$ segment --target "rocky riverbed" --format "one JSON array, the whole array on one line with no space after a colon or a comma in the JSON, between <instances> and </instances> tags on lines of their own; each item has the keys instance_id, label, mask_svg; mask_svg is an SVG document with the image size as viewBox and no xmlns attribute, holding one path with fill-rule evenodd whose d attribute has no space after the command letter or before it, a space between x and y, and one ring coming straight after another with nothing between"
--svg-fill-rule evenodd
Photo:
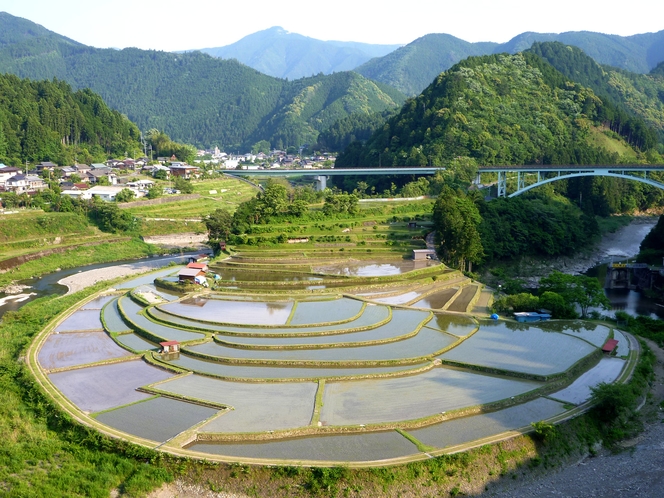
<instances>
[{"instance_id":1,"label":"rocky riverbed","mask_svg":"<svg viewBox=\"0 0 664 498\"><path fill-rule=\"evenodd\" d=\"M622 260L634 257L638 254L641 242L656 224L658 217L635 217L629 225L622 227L614 232L605 234L595 246L581 251L573 257L560 257L543 260L539 259L525 258L512 270L521 279L525 281L527 286L537 286L539 279L548 275L555 270L570 274L580 274L597 265L615 260Z\"/></svg>"}]
</instances>

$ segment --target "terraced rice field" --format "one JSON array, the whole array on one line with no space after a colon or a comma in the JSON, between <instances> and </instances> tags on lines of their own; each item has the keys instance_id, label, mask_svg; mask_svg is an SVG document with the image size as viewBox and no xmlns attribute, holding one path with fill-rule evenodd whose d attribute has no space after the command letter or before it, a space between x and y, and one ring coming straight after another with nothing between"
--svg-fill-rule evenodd
<instances>
[{"instance_id":1,"label":"terraced rice field","mask_svg":"<svg viewBox=\"0 0 664 498\"><path fill-rule=\"evenodd\" d=\"M412 304L413 307L427 308L434 309L442 309L454 296L457 293L458 289L457 287L453 287L431 294L420 300Z\"/></svg>"},{"instance_id":2,"label":"terraced rice field","mask_svg":"<svg viewBox=\"0 0 664 498\"><path fill-rule=\"evenodd\" d=\"M219 323L267 325L285 325L291 313L294 303L270 301L263 302L241 301L229 301L198 299L192 299L158 306L165 311L186 318Z\"/></svg>"},{"instance_id":3,"label":"terraced rice field","mask_svg":"<svg viewBox=\"0 0 664 498\"><path fill-rule=\"evenodd\" d=\"M42 343L37 359L56 389L74 405L110 428L179 450L179 441L196 441L188 449L199 454L296 462L304 461L335 462L381 461L420 453L414 444L398 432L384 429L396 426L404 430L443 412L453 416L456 410L501 406L505 400L527 394L531 400L546 383L522 378L527 373L545 381L548 375L561 373L599 348L610 334L608 327L579 321L556 321L534 324L476 319L464 314L480 288L475 284L464 285L465 276L440 287L442 280L408 278L407 285L389 280L354 285L352 277L337 277L338 283L347 289L319 290L311 295L272 287L268 296L256 291L196 293L183 298L154 287L155 277L171 278L180 268L170 267L117 286L131 291L121 296L101 296L85 304L55 327ZM560 392L497 411L459 418L408 432L428 447L445 448L514 429L563 413L563 403L579 404L588 398L591 386L617 378L626 361L616 358L606 358ZM345 261L326 270L351 275L394 275L412 268L412 263L385 264L360 262L354 266ZM262 271L257 266L251 275L238 268L219 268L229 277L263 286ZM181 353L158 354L158 341L181 341ZM255 442L256 436L302 433L303 428L313 436ZM614 330L622 357L629 354L627 337ZM321 277L291 272L278 278L301 278L304 283ZM347 431L349 426L368 431L362 434L330 435L328 431ZM142 293L158 304L145 306L135 301L136 293ZM78 367L107 359L113 363ZM492 294L483 290L484 308ZM231 436L241 442L220 443ZM447 307L456 313L432 311ZM135 358L144 353L150 363Z\"/></svg>"},{"instance_id":4,"label":"terraced rice field","mask_svg":"<svg viewBox=\"0 0 664 498\"><path fill-rule=\"evenodd\" d=\"M229 382L196 375L191 375L163 383L156 386L159 390L177 394L195 399L208 401L229 406L232 410L212 420L201 428L201 432L255 432L293 428L310 425L313 413L317 386L315 382L281 384L277 389L271 384Z\"/></svg>"},{"instance_id":5,"label":"terraced rice field","mask_svg":"<svg viewBox=\"0 0 664 498\"><path fill-rule=\"evenodd\" d=\"M62 334L51 334L43 344L38 357L41 367L48 370L77 366L112 359L131 356L131 353L121 348L104 332L71 332Z\"/></svg>"},{"instance_id":6,"label":"terraced rice field","mask_svg":"<svg viewBox=\"0 0 664 498\"><path fill-rule=\"evenodd\" d=\"M166 363L182 368L203 374L227 378L244 379L266 379L273 380L310 379L367 376L372 376L390 374L397 374L421 369L430 366L430 362L424 362L411 365L401 365L385 367L350 367L346 368L318 367L272 366L260 366L225 364L217 362L203 360L181 353L178 358L170 359Z\"/></svg>"},{"instance_id":7,"label":"terraced rice field","mask_svg":"<svg viewBox=\"0 0 664 498\"><path fill-rule=\"evenodd\" d=\"M445 368L436 368L417 376L389 379L374 379L343 383L331 382L326 384L323 396L323 406L320 419L325 425L345 425L368 424L416 419L464 407L480 405L504 399L537 389L541 384L536 382L491 376Z\"/></svg>"},{"instance_id":8,"label":"terraced rice field","mask_svg":"<svg viewBox=\"0 0 664 498\"><path fill-rule=\"evenodd\" d=\"M440 448L444 448L469 442L504 432L526 427L532 422L548 419L565 411L563 404L544 398L538 398L523 404L494 412L455 419L420 429L406 431L425 445Z\"/></svg>"},{"instance_id":9,"label":"terraced rice field","mask_svg":"<svg viewBox=\"0 0 664 498\"><path fill-rule=\"evenodd\" d=\"M80 310L75 312L56 327L55 331L58 332L86 331L87 330L103 330L103 326L101 322L99 310L95 309L86 309L84 310Z\"/></svg>"},{"instance_id":10,"label":"terraced rice field","mask_svg":"<svg viewBox=\"0 0 664 498\"><path fill-rule=\"evenodd\" d=\"M553 398L566 402L576 404L580 404L590 399L591 393L591 387L594 387L603 382L610 383L614 381L620 374L625 365L625 360L614 358L605 357L594 367L581 375L571 385L564 389L550 395Z\"/></svg>"},{"instance_id":11,"label":"terraced rice field","mask_svg":"<svg viewBox=\"0 0 664 498\"><path fill-rule=\"evenodd\" d=\"M415 445L395 431L355 435L333 436L325 436L258 443L231 444L198 443L187 447L192 451L210 454L226 455L234 457L259 458L270 460L289 460L294 462L307 461L334 462L377 461L409 455L419 452Z\"/></svg>"},{"instance_id":12,"label":"terraced rice field","mask_svg":"<svg viewBox=\"0 0 664 498\"><path fill-rule=\"evenodd\" d=\"M123 432L156 442L164 442L171 438L217 414L218 410L194 404L162 397L158 397L99 414L96 418L99 422Z\"/></svg>"},{"instance_id":13,"label":"terraced rice field","mask_svg":"<svg viewBox=\"0 0 664 498\"><path fill-rule=\"evenodd\" d=\"M628 357L630 350L629 346L629 342L625 336L618 330L614 330L614 339L619 341L617 346L616 357Z\"/></svg>"},{"instance_id":14,"label":"terraced rice field","mask_svg":"<svg viewBox=\"0 0 664 498\"><path fill-rule=\"evenodd\" d=\"M575 363L597 349L584 340L560 333L551 332L553 325L529 324L520 324L512 322L481 320L479 331L453 349L441 355L440 359L467 364L537 375L549 375L565 371Z\"/></svg>"},{"instance_id":15,"label":"terraced rice field","mask_svg":"<svg viewBox=\"0 0 664 498\"><path fill-rule=\"evenodd\" d=\"M134 360L115 364L103 365L65 371L52 374L48 377L63 395L85 412L97 412L147 399L152 396L138 391L138 387L170 378L174 375L161 369L153 367L140 360Z\"/></svg>"}]
</instances>

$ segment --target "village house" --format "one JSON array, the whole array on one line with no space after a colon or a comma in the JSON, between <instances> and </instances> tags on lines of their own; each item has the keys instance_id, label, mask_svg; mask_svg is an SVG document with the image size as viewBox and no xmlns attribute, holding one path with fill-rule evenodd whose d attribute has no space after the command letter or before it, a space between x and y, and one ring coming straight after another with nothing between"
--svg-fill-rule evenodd
<instances>
[{"instance_id":1,"label":"village house","mask_svg":"<svg viewBox=\"0 0 664 498\"><path fill-rule=\"evenodd\" d=\"M183 179L197 178L200 176L200 172L199 168L190 165L182 164L178 164L176 165L171 165L169 169L171 174L176 177L185 178Z\"/></svg>"},{"instance_id":2,"label":"village house","mask_svg":"<svg viewBox=\"0 0 664 498\"><path fill-rule=\"evenodd\" d=\"M48 186L41 177L34 175L26 175L18 174L20 175L15 175L6 180L4 187L6 191L14 192L18 194L31 192L35 192L47 189Z\"/></svg>"},{"instance_id":3,"label":"village house","mask_svg":"<svg viewBox=\"0 0 664 498\"><path fill-rule=\"evenodd\" d=\"M8 179L16 175L20 175L23 173L21 169L13 167L9 167L5 166L6 167L0 168L0 187L4 187L5 184Z\"/></svg>"},{"instance_id":4,"label":"village house","mask_svg":"<svg viewBox=\"0 0 664 498\"><path fill-rule=\"evenodd\" d=\"M100 179L104 177L108 180L111 185L117 185L117 175L108 168L95 168L87 173L86 178L91 184L98 183Z\"/></svg>"}]
</instances>

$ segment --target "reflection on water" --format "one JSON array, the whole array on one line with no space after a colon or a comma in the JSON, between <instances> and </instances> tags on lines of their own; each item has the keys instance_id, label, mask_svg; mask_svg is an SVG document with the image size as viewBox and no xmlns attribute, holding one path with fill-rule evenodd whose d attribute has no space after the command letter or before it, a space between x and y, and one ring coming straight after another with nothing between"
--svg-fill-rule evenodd
<instances>
[{"instance_id":1,"label":"reflection on water","mask_svg":"<svg viewBox=\"0 0 664 498\"><path fill-rule=\"evenodd\" d=\"M404 261L385 263L376 263L378 262L369 263L365 261L345 262L337 264L314 267L314 272L335 275L355 276L362 277L385 276L395 275L437 264L437 262L429 260L421 261L404 260Z\"/></svg>"}]
</instances>

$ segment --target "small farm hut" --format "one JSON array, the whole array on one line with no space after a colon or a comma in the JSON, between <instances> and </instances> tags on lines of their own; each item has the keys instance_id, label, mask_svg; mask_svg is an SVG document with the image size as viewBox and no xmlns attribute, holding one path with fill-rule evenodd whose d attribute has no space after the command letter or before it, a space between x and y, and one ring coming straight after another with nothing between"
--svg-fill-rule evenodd
<instances>
[{"instance_id":1,"label":"small farm hut","mask_svg":"<svg viewBox=\"0 0 664 498\"><path fill-rule=\"evenodd\" d=\"M617 346L619 341L615 339L608 339L602 348L602 352L610 355L611 354L613 353Z\"/></svg>"},{"instance_id":2,"label":"small farm hut","mask_svg":"<svg viewBox=\"0 0 664 498\"><path fill-rule=\"evenodd\" d=\"M434 259L436 255L435 250L431 249L413 249L413 259L416 261Z\"/></svg>"},{"instance_id":3,"label":"small farm hut","mask_svg":"<svg viewBox=\"0 0 664 498\"><path fill-rule=\"evenodd\" d=\"M196 283L196 278L201 276L205 279L205 272L198 268L189 268L187 267L183 269L178 273L178 278L179 282L189 282Z\"/></svg>"},{"instance_id":4,"label":"small farm hut","mask_svg":"<svg viewBox=\"0 0 664 498\"><path fill-rule=\"evenodd\" d=\"M161 349L160 353L164 354L175 353L179 353L180 351L180 343L177 341L172 341L160 342Z\"/></svg>"}]
</instances>

